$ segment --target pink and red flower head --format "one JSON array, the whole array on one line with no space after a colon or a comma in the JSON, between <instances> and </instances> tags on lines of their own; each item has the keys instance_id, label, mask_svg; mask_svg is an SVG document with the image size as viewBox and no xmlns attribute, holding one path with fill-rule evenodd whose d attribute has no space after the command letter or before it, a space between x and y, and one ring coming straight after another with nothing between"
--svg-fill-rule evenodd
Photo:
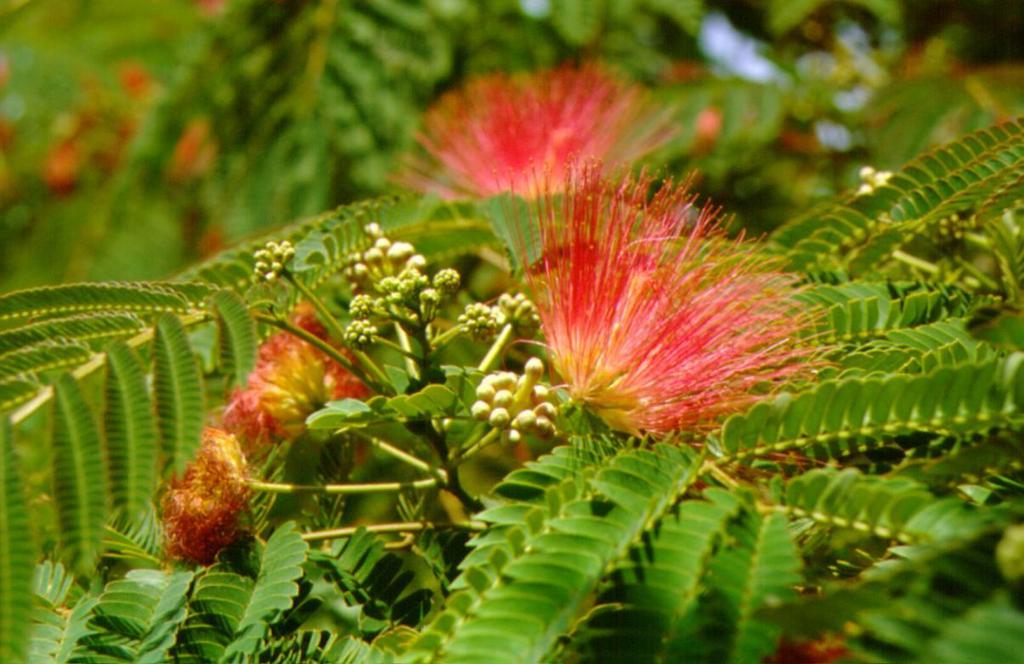
<instances>
[{"instance_id":1,"label":"pink and red flower head","mask_svg":"<svg viewBox=\"0 0 1024 664\"><path fill-rule=\"evenodd\" d=\"M569 170L562 196L549 195L535 204L534 221L539 231L540 259L526 270L552 362L573 397L598 413L611 427L628 432L663 433L702 426L751 402L751 388L784 380L805 369L808 350L797 342L807 318L797 315L791 298L793 282L752 253L749 245L723 237L710 210L696 210L686 187L666 183L650 198L650 177L607 179L593 162Z\"/></svg>"},{"instance_id":2,"label":"pink and red flower head","mask_svg":"<svg viewBox=\"0 0 1024 664\"><path fill-rule=\"evenodd\" d=\"M330 400L345 398L364 398L370 394L368 389L343 367L315 347L288 333L282 332L270 337L260 348L256 366L248 378L246 388L233 393L224 413L223 422L224 427L252 444L276 439L293 437L304 429L306 418ZM291 318L295 325L326 341L328 334L308 305L300 305Z\"/></svg>"},{"instance_id":3,"label":"pink and red flower head","mask_svg":"<svg viewBox=\"0 0 1024 664\"><path fill-rule=\"evenodd\" d=\"M473 79L464 88L446 94L426 115L418 139L426 154L409 159L399 181L414 189L448 198L493 195L507 190L530 197L540 193L537 173L543 173L550 183L562 182L568 163L578 159L599 159L610 165L632 163L657 147L673 135L667 114L655 109L642 88L622 81L595 64L515 76L499 73Z\"/></svg>"},{"instance_id":4,"label":"pink and red flower head","mask_svg":"<svg viewBox=\"0 0 1024 664\"><path fill-rule=\"evenodd\" d=\"M168 554L172 557L201 564L211 564L220 550L234 542L240 533L239 524L241 514L246 510L251 491L246 483L248 472L246 461L236 438L222 430L208 427L203 431L202 444L196 458L186 469L183 477L172 480L162 503L163 520Z\"/></svg>"}]
</instances>

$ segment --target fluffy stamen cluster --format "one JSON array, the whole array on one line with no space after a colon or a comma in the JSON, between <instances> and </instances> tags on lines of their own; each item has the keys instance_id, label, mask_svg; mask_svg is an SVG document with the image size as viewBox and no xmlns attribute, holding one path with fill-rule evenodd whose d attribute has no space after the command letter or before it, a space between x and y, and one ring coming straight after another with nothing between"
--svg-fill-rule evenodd
<instances>
[{"instance_id":1,"label":"fluffy stamen cluster","mask_svg":"<svg viewBox=\"0 0 1024 664\"><path fill-rule=\"evenodd\" d=\"M510 443L519 443L525 433L543 439L550 438L556 431L554 422L556 413L549 388L538 382L544 372L544 366L540 359L532 358L527 363L521 376L511 372L500 372L487 375L478 387L476 393L477 399L470 408L472 416L503 432L503 437Z\"/></svg>"},{"instance_id":2,"label":"fluffy stamen cluster","mask_svg":"<svg viewBox=\"0 0 1024 664\"><path fill-rule=\"evenodd\" d=\"M332 399L361 398L369 396L369 390L343 367L316 348L289 333L283 332L274 335L261 345L256 366L249 376L245 389L235 391L225 410L223 421L225 427L251 444L296 436L304 430L306 417ZM299 305L292 317L293 324L327 342L328 334L308 305Z\"/></svg>"},{"instance_id":3,"label":"fluffy stamen cluster","mask_svg":"<svg viewBox=\"0 0 1024 664\"><path fill-rule=\"evenodd\" d=\"M624 431L662 433L694 427L748 404L752 387L779 382L806 367L807 352L798 343L799 332L807 323L791 303L791 279L775 271L749 245L723 238L710 211L697 211L685 187L667 183L649 200L652 181L646 176L613 180L603 177L599 165L588 164L571 171L563 197L549 196L536 206L535 221L540 233L542 257L526 270L554 368L566 382L572 398L587 405L613 427Z\"/></svg>"},{"instance_id":4,"label":"fluffy stamen cluster","mask_svg":"<svg viewBox=\"0 0 1024 664\"><path fill-rule=\"evenodd\" d=\"M422 132L417 137L425 153L409 158L399 181L413 189L452 198L464 196L487 196L510 190L527 197L538 193L538 172L554 183L562 182L566 168L572 159L596 158L608 163L632 163L659 146L672 135L671 119L651 104L644 90L615 77L595 64L578 67L566 66L556 70L518 76L499 73L475 79L464 88L447 94L425 115Z\"/></svg>"},{"instance_id":5,"label":"fluffy stamen cluster","mask_svg":"<svg viewBox=\"0 0 1024 664\"><path fill-rule=\"evenodd\" d=\"M172 480L162 503L163 520L168 554L173 557L205 565L212 562L219 551L236 540L240 532L239 519L246 508L251 491L246 483L248 476L247 464L236 438L223 430L208 428L203 431L202 444L195 460L189 465L181 478Z\"/></svg>"}]
</instances>

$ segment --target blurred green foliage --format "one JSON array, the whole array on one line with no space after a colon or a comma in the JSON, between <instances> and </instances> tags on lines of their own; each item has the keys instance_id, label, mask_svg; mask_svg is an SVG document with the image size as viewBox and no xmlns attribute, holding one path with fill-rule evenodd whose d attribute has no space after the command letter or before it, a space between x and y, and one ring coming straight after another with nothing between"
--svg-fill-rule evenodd
<instances>
[{"instance_id":1,"label":"blurred green foliage","mask_svg":"<svg viewBox=\"0 0 1024 664\"><path fill-rule=\"evenodd\" d=\"M652 87L674 113L681 132L651 163L671 174L700 173L699 190L736 216L736 224L760 234L840 190L856 185L859 167L895 168L926 148L1024 111L1024 69L1019 66L1024 9L1006 2L859 0L599 0L383 0L345 3L337 0L177 0L145 4L126 0L6 0L0 7L0 283L7 288L80 279L158 278L266 228L349 201L391 191L390 177L401 154L412 148L420 114L440 94L472 75L495 70L529 70L570 60L599 59Z\"/></svg>"}]
</instances>

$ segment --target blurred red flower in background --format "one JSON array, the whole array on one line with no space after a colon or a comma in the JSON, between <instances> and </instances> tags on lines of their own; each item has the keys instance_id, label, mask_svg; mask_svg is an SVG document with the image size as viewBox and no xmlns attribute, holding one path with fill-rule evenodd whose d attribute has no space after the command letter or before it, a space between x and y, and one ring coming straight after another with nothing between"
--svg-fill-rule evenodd
<instances>
[{"instance_id":1,"label":"blurred red flower in background","mask_svg":"<svg viewBox=\"0 0 1024 664\"><path fill-rule=\"evenodd\" d=\"M574 159L598 158L609 165L633 163L672 137L669 114L653 105L644 89L619 79L598 65L589 64L524 75L493 74L474 79L461 89L446 94L424 117L422 131L417 138L425 152L408 158L398 181L411 188L449 198L492 195L505 191L531 196L539 193L541 178L556 184L563 180L566 167Z\"/></svg>"}]
</instances>

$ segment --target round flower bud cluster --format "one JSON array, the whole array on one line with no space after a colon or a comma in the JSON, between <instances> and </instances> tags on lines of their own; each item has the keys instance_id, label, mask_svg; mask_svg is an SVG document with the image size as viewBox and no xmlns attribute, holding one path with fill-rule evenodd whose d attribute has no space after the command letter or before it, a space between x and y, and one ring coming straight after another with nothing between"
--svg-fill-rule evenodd
<instances>
[{"instance_id":1,"label":"round flower bud cluster","mask_svg":"<svg viewBox=\"0 0 1024 664\"><path fill-rule=\"evenodd\" d=\"M365 319L355 319L345 328L344 335L344 340L346 344L354 348L364 348L368 346L372 343L374 337L378 335L378 330L374 324L370 321Z\"/></svg>"},{"instance_id":2,"label":"round flower bud cluster","mask_svg":"<svg viewBox=\"0 0 1024 664\"><path fill-rule=\"evenodd\" d=\"M364 332L370 329L374 318L392 318L401 322L427 323L433 320L444 301L458 291L461 281L458 272L452 269L440 270L431 281L422 271L426 263L423 256L416 253L414 246L406 242L394 242L383 236L379 225L371 223L363 229L374 242L369 249L349 255L346 273L359 293L352 300L349 309L353 319L352 340L366 339Z\"/></svg>"},{"instance_id":3,"label":"round flower bud cluster","mask_svg":"<svg viewBox=\"0 0 1024 664\"><path fill-rule=\"evenodd\" d=\"M525 337L531 337L535 335L540 326L541 322L534 303L521 293L513 295L506 293L501 296L498 301L498 306L505 318L505 322L511 324L517 335Z\"/></svg>"},{"instance_id":4,"label":"round flower bud cluster","mask_svg":"<svg viewBox=\"0 0 1024 664\"><path fill-rule=\"evenodd\" d=\"M487 375L476 390L477 399L470 408L472 416L503 432L504 439L510 443L518 443L526 433L546 440L556 433L555 423L556 407L552 402L550 389L538 382L544 372L543 361L532 357L527 363L522 376L509 372L500 372Z\"/></svg>"},{"instance_id":5,"label":"round flower bud cluster","mask_svg":"<svg viewBox=\"0 0 1024 664\"><path fill-rule=\"evenodd\" d=\"M281 274L288 260L294 257L295 252L292 244L288 240L279 242L271 241L266 243L264 248L257 250L254 254L255 261L254 272L257 278L267 281L273 281Z\"/></svg>"},{"instance_id":6,"label":"round flower bud cluster","mask_svg":"<svg viewBox=\"0 0 1024 664\"><path fill-rule=\"evenodd\" d=\"M876 171L872 166L863 166L858 173L862 183L856 192L858 196L872 193L878 187L885 185L894 173L887 171Z\"/></svg>"},{"instance_id":7,"label":"round flower bud cluster","mask_svg":"<svg viewBox=\"0 0 1024 664\"><path fill-rule=\"evenodd\" d=\"M407 270L422 270L426 265L426 259L416 252L412 244L405 242L393 242L383 234L379 224L371 223L364 226L364 231L373 243L364 251L351 253L347 258L344 273L357 289L370 291L375 290L374 285L384 278L398 275Z\"/></svg>"},{"instance_id":8,"label":"round flower bud cluster","mask_svg":"<svg viewBox=\"0 0 1024 664\"><path fill-rule=\"evenodd\" d=\"M954 247L963 241L967 233L975 228L976 224L976 218L964 218L955 213L939 220L936 225L936 230L939 242L948 247Z\"/></svg>"},{"instance_id":9,"label":"round flower bud cluster","mask_svg":"<svg viewBox=\"0 0 1024 664\"><path fill-rule=\"evenodd\" d=\"M485 341L495 336L505 321L505 316L499 308L480 303L472 303L465 308L464 313L458 317L458 324L468 331L470 335L479 340Z\"/></svg>"}]
</instances>

